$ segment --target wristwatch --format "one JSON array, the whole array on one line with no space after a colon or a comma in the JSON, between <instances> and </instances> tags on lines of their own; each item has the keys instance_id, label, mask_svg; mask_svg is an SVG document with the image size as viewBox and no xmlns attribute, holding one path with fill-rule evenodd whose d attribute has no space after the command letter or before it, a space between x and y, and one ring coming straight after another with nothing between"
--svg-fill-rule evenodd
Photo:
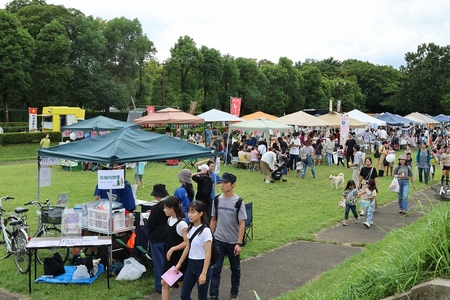
<instances>
[{"instance_id":1,"label":"wristwatch","mask_svg":"<svg viewBox=\"0 0 450 300\"><path fill-rule=\"evenodd\" d=\"M241 248L243 244L241 243L237 243L237 246L238 244Z\"/></svg>"}]
</instances>

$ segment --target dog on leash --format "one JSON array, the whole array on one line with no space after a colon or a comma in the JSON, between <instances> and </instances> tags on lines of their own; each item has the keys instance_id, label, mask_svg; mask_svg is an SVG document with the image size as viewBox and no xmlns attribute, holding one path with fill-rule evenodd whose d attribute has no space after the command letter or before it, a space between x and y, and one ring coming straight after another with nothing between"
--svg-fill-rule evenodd
<instances>
[{"instance_id":1,"label":"dog on leash","mask_svg":"<svg viewBox=\"0 0 450 300\"><path fill-rule=\"evenodd\" d=\"M303 168L303 165L302 161L298 161L296 164L296 176L299 177L301 176Z\"/></svg>"},{"instance_id":2,"label":"dog on leash","mask_svg":"<svg viewBox=\"0 0 450 300\"><path fill-rule=\"evenodd\" d=\"M336 176L332 175L329 176L330 183L331 185L331 189L335 188L337 190L340 185L343 189L344 187L344 174L342 173L340 173Z\"/></svg>"}]
</instances>

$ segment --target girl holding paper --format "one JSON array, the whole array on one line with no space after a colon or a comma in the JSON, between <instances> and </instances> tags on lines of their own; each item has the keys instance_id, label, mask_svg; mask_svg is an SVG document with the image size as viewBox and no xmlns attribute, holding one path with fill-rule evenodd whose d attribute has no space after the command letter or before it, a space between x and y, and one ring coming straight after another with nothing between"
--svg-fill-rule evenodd
<instances>
[{"instance_id":1,"label":"girl holding paper","mask_svg":"<svg viewBox=\"0 0 450 300\"><path fill-rule=\"evenodd\" d=\"M167 221L167 230L168 240L165 249L166 253L163 272L167 272L171 268L177 264L185 248L188 244L187 231L188 225L184 220L185 216L181 202L174 196L168 196L164 201L164 213L169 217ZM166 282L164 278L167 275L173 275L171 274L163 274L161 281L162 287L161 299L168 300L170 296L170 287L172 282ZM182 264L179 270L183 274L186 269L186 264ZM183 276L181 276L175 284L181 284L183 280Z\"/></svg>"}]
</instances>

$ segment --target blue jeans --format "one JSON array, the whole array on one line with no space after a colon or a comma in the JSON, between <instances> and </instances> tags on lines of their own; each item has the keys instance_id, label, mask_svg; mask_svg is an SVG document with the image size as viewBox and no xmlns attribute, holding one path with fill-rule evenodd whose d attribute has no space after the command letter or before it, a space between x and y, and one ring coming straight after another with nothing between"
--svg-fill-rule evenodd
<instances>
[{"instance_id":1,"label":"blue jeans","mask_svg":"<svg viewBox=\"0 0 450 300\"><path fill-rule=\"evenodd\" d=\"M154 274L155 284L154 288L156 292L161 292L162 288L161 279L161 277L163 273L165 254L165 247L166 243L150 243L151 254L153 263Z\"/></svg>"},{"instance_id":2,"label":"blue jeans","mask_svg":"<svg viewBox=\"0 0 450 300\"><path fill-rule=\"evenodd\" d=\"M420 168L419 166L418 171L419 182L422 182L422 172L424 173L425 181L426 185L428 183L429 179L429 167L427 166L423 168Z\"/></svg>"},{"instance_id":3,"label":"blue jeans","mask_svg":"<svg viewBox=\"0 0 450 300\"><path fill-rule=\"evenodd\" d=\"M377 200L373 200L369 205L367 209L367 213L366 222L370 224L371 224L373 216L373 213L375 209L375 201Z\"/></svg>"},{"instance_id":4,"label":"blue jeans","mask_svg":"<svg viewBox=\"0 0 450 300\"><path fill-rule=\"evenodd\" d=\"M231 287L230 294L238 295L240 284L241 271L240 266L240 256L234 256L234 249L237 244L230 244L215 240L218 250L218 256L217 260L213 266L212 266L210 290L210 296L219 299L219 289L222 269L225 255L227 256L230 263L231 277Z\"/></svg>"},{"instance_id":5,"label":"blue jeans","mask_svg":"<svg viewBox=\"0 0 450 300\"><path fill-rule=\"evenodd\" d=\"M327 159L327 164L330 165L328 166L333 165L333 153L328 153L327 151L326 155Z\"/></svg>"},{"instance_id":6,"label":"blue jeans","mask_svg":"<svg viewBox=\"0 0 450 300\"><path fill-rule=\"evenodd\" d=\"M306 173L306 169L308 165L310 167L314 180L316 177L316 175L312 159L311 155L307 155L306 163L303 163L302 178L303 179L305 179Z\"/></svg>"},{"instance_id":7,"label":"blue jeans","mask_svg":"<svg viewBox=\"0 0 450 300\"><path fill-rule=\"evenodd\" d=\"M409 184L409 180L406 180L398 179L399 187L398 199L399 209L403 211L407 211L408 209L408 200Z\"/></svg>"},{"instance_id":8,"label":"blue jeans","mask_svg":"<svg viewBox=\"0 0 450 300\"><path fill-rule=\"evenodd\" d=\"M349 212L351 210L355 218L356 219L360 218L359 217L356 211L356 205L352 205L346 204L345 210L345 214L344 216L345 220L348 220Z\"/></svg>"},{"instance_id":9,"label":"blue jeans","mask_svg":"<svg viewBox=\"0 0 450 300\"><path fill-rule=\"evenodd\" d=\"M198 294L198 300L207 300L208 296L208 288L210 277L210 267L208 270L205 283L201 285L198 284L199 277L203 270L204 260L197 260L189 259L187 269L185 272L184 277L183 284L180 296L180 299L185 300L191 300L191 293L195 285L197 284Z\"/></svg>"},{"instance_id":10,"label":"blue jeans","mask_svg":"<svg viewBox=\"0 0 450 300\"><path fill-rule=\"evenodd\" d=\"M296 165L299 160L299 155L290 154L289 157L289 159L288 166L290 170L294 170L296 169Z\"/></svg>"}]
</instances>

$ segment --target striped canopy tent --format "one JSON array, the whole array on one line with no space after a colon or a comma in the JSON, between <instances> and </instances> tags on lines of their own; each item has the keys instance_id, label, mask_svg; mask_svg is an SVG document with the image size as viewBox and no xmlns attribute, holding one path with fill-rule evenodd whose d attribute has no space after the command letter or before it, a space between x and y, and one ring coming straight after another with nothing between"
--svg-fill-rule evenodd
<instances>
[{"instance_id":1,"label":"striped canopy tent","mask_svg":"<svg viewBox=\"0 0 450 300\"><path fill-rule=\"evenodd\" d=\"M251 114L240 117L241 119L246 120L251 120L260 118L263 119L274 120L278 118L278 117L272 115L259 111L258 111Z\"/></svg>"}]
</instances>

